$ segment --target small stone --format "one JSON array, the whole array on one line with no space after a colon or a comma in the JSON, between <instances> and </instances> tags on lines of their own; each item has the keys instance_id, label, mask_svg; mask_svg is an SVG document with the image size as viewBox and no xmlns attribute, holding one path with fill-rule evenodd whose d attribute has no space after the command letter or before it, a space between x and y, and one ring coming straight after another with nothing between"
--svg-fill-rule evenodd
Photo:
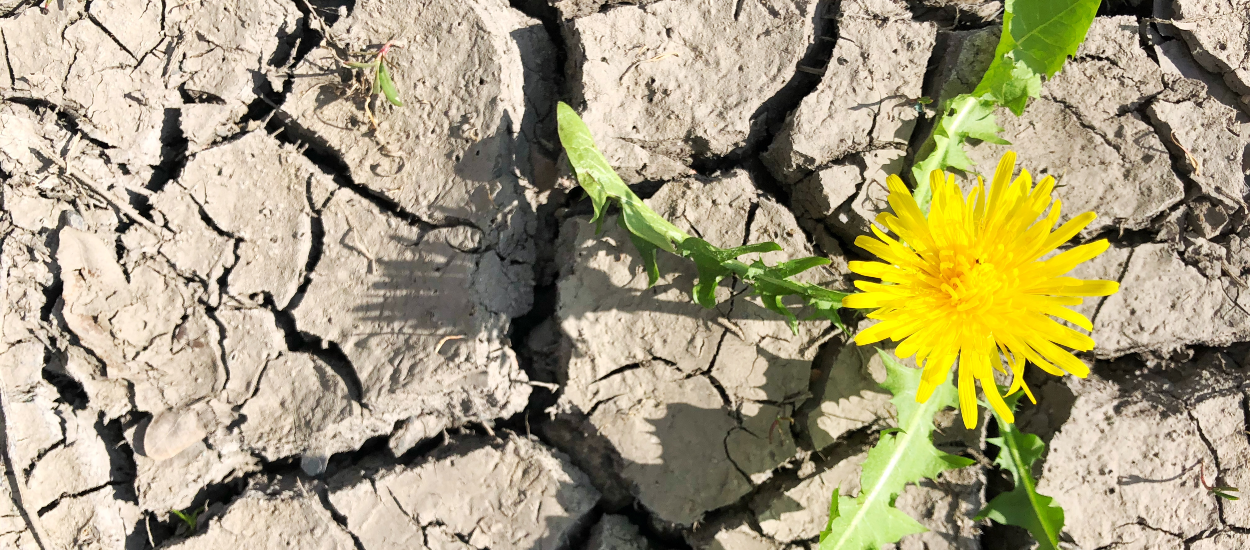
<instances>
[{"instance_id":1,"label":"small stone","mask_svg":"<svg viewBox=\"0 0 1250 550\"><path fill-rule=\"evenodd\" d=\"M830 216L845 202L856 193L859 183L863 180L858 167L839 165L823 169L799 181L792 190L792 205L797 216L817 220L822 220Z\"/></svg>"},{"instance_id":2,"label":"small stone","mask_svg":"<svg viewBox=\"0 0 1250 550\"><path fill-rule=\"evenodd\" d=\"M203 439L208 434L195 409L175 411L163 411L156 414L142 431L140 451L143 455L157 461L163 461L176 455L183 450Z\"/></svg>"}]
</instances>

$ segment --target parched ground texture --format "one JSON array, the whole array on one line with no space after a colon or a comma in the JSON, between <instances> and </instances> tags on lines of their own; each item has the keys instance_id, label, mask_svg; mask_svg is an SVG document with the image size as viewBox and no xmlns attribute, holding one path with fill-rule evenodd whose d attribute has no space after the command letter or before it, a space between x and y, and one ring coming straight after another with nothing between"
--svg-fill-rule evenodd
<instances>
[{"instance_id":1,"label":"parched ground texture","mask_svg":"<svg viewBox=\"0 0 1250 550\"><path fill-rule=\"evenodd\" d=\"M849 285L846 260L864 257L851 243L885 206L883 178L906 167L933 124L932 104L974 88L996 44L1003 3L972 0L227 0L208 2L124 0L0 0L0 451L0 549L177 549L814 550L834 488L854 494L864 454L894 414L878 385L883 367L828 323L805 322L796 333L730 280L717 290L722 305L706 310L690 302L693 266L664 256L660 283L649 289L629 238L610 221L598 236L560 153L554 125L555 100L579 109L612 163L660 215L721 247L774 239L786 249L766 261L818 253L833 261L804 280L837 288ZM1032 173L1056 175L1066 215L1092 209L1100 216L1078 239L1108 238L1114 246L1079 275L1122 281L1121 293L1085 303L1097 343L1089 379L1032 377L1041 404L1024 408L1019 424L1048 442L1039 487L1067 510L1066 543L1086 550L1250 548L1250 504L1212 498L1201 480L1250 489L1250 223L1250 0L1121 0L1105 2L1084 46L1021 117L999 113L1005 135ZM907 490L896 503L931 530L899 543L901 549L1028 549L1023 532L972 519L987 500L1011 486L993 467L986 423L969 432L948 411L937 436L941 447L979 462ZM367 102L368 83L342 63L385 44L404 107ZM1007 147L980 143L969 154L984 171ZM194 530L169 511L196 516Z\"/></svg>"}]
</instances>

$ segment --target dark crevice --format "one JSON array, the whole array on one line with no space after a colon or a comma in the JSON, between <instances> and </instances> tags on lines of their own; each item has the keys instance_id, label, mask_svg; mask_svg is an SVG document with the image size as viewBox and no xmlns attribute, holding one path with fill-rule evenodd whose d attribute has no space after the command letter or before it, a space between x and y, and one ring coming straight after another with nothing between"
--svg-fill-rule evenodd
<instances>
[{"instance_id":1,"label":"dark crevice","mask_svg":"<svg viewBox=\"0 0 1250 550\"><path fill-rule=\"evenodd\" d=\"M824 68L831 56L837 39L837 22L842 0L821 0L813 11L814 37L791 78L779 91L762 103L750 117L751 128L744 145L726 155L718 157L710 156L696 147L690 167L701 175L709 176L738 167L747 168L753 177L761 173L768 173L758 159L772 143L784 122L800 105L804 98L816 90L823 77ZM743 164L751 164L755 168L748 167Z\"/></svg>"},{"instance_id":2,"label":"dark crevice","mask_svg":"<svg viewBox=\"0 0 1250 550\"><path fill-rule=\"evenodd\" d=\"M1129 253L1125 260L1124 264L1115 280L1121 283L1126 275L1133 256L1137 248L1135 247L1129 249ZM1109 297L1100 297L1098 303L1089 319L1091 323L1095 322L1103 306Z\"/></svg>"},{"instance_id":3,"label":"dark crevice","mask_svg":"<svg viewBox=\"0 0 1250 550\"><path fill-rule=\"evenodd\" d=\"M228 103L222 98L212 93L204 91L188 89L185 83L178 87L178 91L182 102L186 104L226 105Z\"/></svg>"},{"instance_id":4,"label":"dark crevice","mask_svg":"<svg viewBox=\"0 0 1250 550\"><path fill-rule=\"evenodd\" d=\"M443 443L437 438L422 443L399 457L394 457L389 450L388 434L369 438L356 450L336 454L328 458L325 470L316 476L309 476L301 466L301 457L297 455L269 461L259 456L255 457L260 466L260 470L205 486L199 491L185 510L189 511L216 504L224 504L223 514L251 489L267 490L274 488L295 490L307 494L315 492L320 502L346 531L355 537L347 527L346 518L336 510L328 500L328 489L322 481L340 472L352 472L353 477L372 477L386 467L410 463L431 452ZM178 521L171 516L168 522L151 521L157 548L173 537ZM209 517L201 515L201 526L206 525ZM147 529L141 522L139 528Z\"/></svg>"},{"instance_id":5,"label":"dark crevice","mask_svg":"<svg viewBox=\"0 0 1250 550\"><path fill-rule=\"evenodd\" d=\"M1182 36L1179 28L1165 22L1174 15L1165 7L1165 12L1156 14L1149 21L1154 34L1143 41L1143 45L1149 53L1156 54L1152 58L1158 60L1153 44L1157 38L1160 47L1172 42L1178 42L1179 48L1173 52L1182 57L1172 62L1181 69L1182 77L1200 81L1207 86L1207 99L1212 99L1236 111L1243 117L1250 115L1250 103L1237 100L1239 95L1230 88L1226 78L1227 71L1209 68L1193 57L1194 50Z\"/></svg>"},{"instance_id":6,"label":"dark crevice","mask_svg":"<svg viewBox=\"0 0 1250 550\"><path fill-rule=\"evenodd\" d=\"M553 280L550 284L534 288L533 304L530 311L519 317L512 319L509 329L508 338L509 345L514 350L520 367L528 379L548 383L559 383L554 373L540 371L535 365L542 353L530 348L529 339L536 328L555 316L558 299L558 290ZM539 391L531 394L529 402L520 415L542 415L545 410L557 403L559 391ZM539 267L535 266L535 272L539 271Z\"/></svg>"},{"instance_id":7,"label":"dark crevice","mask_svg":"<svg viewBox=\"0 0 1250 550\"><path fill-rule=\"evenodd\" d=\"M468 226L477 227L465 221L455 221L445 224L437 224L423 219L416 214L406 210L394 199L364 185L357 183L350 177L351 169L347 163L330 145L308 130L303 128L294 120L284 113L278 111L277 116L271 118L266 128L268 132L281 142L294 146L310 161L317 166L339 186L348 190L365 199L384 212L424 231L442 227Z\"/></svg>"},{"instance_id":8,"label":"dark crevice","mask_svg":"<svg viewBox=\"0 0 1250 550\"><path fill-rule=\"evenodd\" d=\"M83 118L76 113L48 100L30 97L7 97L3 100L13 103L22 105L41 115L47 112L51 112L56 116L58 125L71 135L75 135L87 142L102 150L114 149L114 146L93 138L83 129L83 125L79 120ZM56 151L61 154L65 151Z\"/></svg>"},{"instance_id":9,"label":"dark crevice","mask_svg":"<svg viewBox=\"0 0 1250 550\"><path fill-rule=\"evenodd\" d=\"M1138 17L1138 23L1139 27L1138 31L1138 45L1145 53L1150 60L1157 66L1162 66L1157 52L1153 46L1150 34L1152 23L1148 23L1148 17Z\"/></svg>"},{"instance_id":10,"label":"dark crevice","mask_svg":"<svg viewBox=\"0 0 1250 550\"><path fill-rule=\"evenodd\" d=\"M58 302L61 298L63 290L63 283L59 271L55 269L52 282L42 289L44 301L40 311L40 320L47 325L51 326L54 325L53 318ZM49 242L48 250L55 252L57 249L57 242ZM55 238L55 234L50 234L49 238Z\"/></svg>"},{"instance_id":11,"label":"dark crevice","mask_svg":"<svg viewBox=\"0 0 1250 550\"><path fill-rule=\"evenodd\" d=\"M616 515L622 515L638 528L640 534L646 539L654 544L658 543L655 547L671 550L694 550L693 546L683 537L658 529L653 519L643 506L636 504L620 510L612 511Z\"/></svg>"},{"instance_id":12,"label":"dark crevice","mask_svg":"<svg viewBox=\"0 0 1250 550\"><path fill-rule=\"evenodd\" d=\"M89 488L75 493L62 495L38 510L37 515L41 517L56 508L63 500L79 498L102 490L115 485L115 482L111 481L99 486Z\"/></svg>"},{"instance_id":13,"label":"dark crevice","mask_svg":"<svg viewBox=\"0 0 1250 550\"><path fill-rule=\"evenodd\" d=\"M193 197L189 199L195 204L200 219L212 232L221 237L234 241L234 246L233 253L237 263L239 256L239 246L243 239L236 235L219 226L216 220L207 212L206 207ZM226 288L225 283L233 266L225 268L221 277L218 281L222 289Z\"/></svg>"},{"instance_id":14,"label":"dark crevice","mask_svg":"<svg viewBox=\"0 0 1250 550\"><path fill-rule=\"evenodd\" d=\"M321 44L323 38L320 33L311 27L311 22L305 16L303 29L292 35L280 37L280 48L285 47L288 51L287 55L275 58L270 64L275 67L286 69L288 74L283 81L281 89L274 89L270 80L260 73L256 73L253 78L256 97L248 106L246 113L239 122L239 126L245 128L270 120L276 111L281 108L294 86L294 81L289 69L297 65L314 48Z\"/></svg>"},{"instance_id":15,"label":"dark crevice","mask_svg":"<svg viewBox=\"0 0 1250 550\"><path fill-rule=\"evenodd\" d=\"M0 392L0 458L3 464L10 499L38 547L42 550L47 549L40 537L41 530L37 529L33 519L28 512L24 501L21 482L17 476L17 470L11 458L9 450L13 448L10 444L8 433L9 420L6 413L9 402L6 392Z\"/></svg>"},{"instance_id":16,"label":"dark crevice","mask_svg":"<svg viewBox=\"0 0 1250 550\"><path fill-rule=\"evenodd\" d=\"M229 386L232 373L231 366L227 351L229 349L227 345L228 329L226 325L217 315L220 307L205 307L205 314L218 330L218 358L225 373L224 379L215 386L216 390L224 393L224 389ZM225 295L224 286L219 285L220 295ZM259 374L257 380L257 386L252 393L259 389ZM237 240L235 246L235 253L237 258L238 246ZM262 373L268 362L262 366ZM223 283L225 278L223 274Z\"/></svg>"},{"instance_id":17,"label":"dark crevice","mask_svg":"<svg viewBox=\"0 0 1250 550\"><path fill-rule=\"evenodd\" d=\"M17 16L26 9L32 7L39 6L43 0L25 0L17 4L10 10L0 15L0 19L12 18Z\"/></svg>"},{"instance_id":18,"label":"dark crevice","mask_svg":"<svg viewBox=\"0 0 1250 550\"><path fill-rule=\"evenodd\" d=\"M730 333L729 329L724 329L720 337L717 342L717 344L711 359L708 364L708 373L715 367L724 342ZM730 310L723 316L727 319L731 318L729 316L732 312L733 300L730 300Z\"/></svg>"},{"instance_id":19,"label":"dark crevice","mask_svg":"<svg viewBox=\"0 0 1250 550\"><path fill-rule=\"evenodd\" d=\"M732 504L707 512L702 523L709 525L716 525L719 519L740 515L746 517L748 525L757 532L761 532L758 524L748 518L755 518L756 512L750 508L752 503L760 502L764 496L780 495L805 481L820 475L852 457L865 452L876 443L875 435L869 426L855 430L843 436L834 444L827 447L829 453L814 452L809 456L816 470L801 477L799 473L803 463L796 460L775 469L769 479L753 487L751 491ZM700 531L696 526L694 533Z\"/></svg>"},{"instance_id":20,"label":"dark crevice","mask_svg":"<svg viewBox=\"0 0 1250 550\"><path fill-rule=\"evenodd\" d=\"M1120 16L1134 16L1140 18L1152 17L1153 8L1154 2L1143 0L1102 0L1097 12L1097 16L1107 17Z\"/></svg>"},{"instance_id":21,"label":"dark crevice","mask_svg":"<svg viewBox=\"0 0 1250 550\"><path fill-rule=\"evenodd\" d=\"M320 213L325 204L316 204L313 187L315 177L310 177L306 179L305 197L311 213L310 218L310 246L303 272L303 278L286 307L286 312L293 312L302 301L312 281L313 274L323 254L325 235L324 223Z\"/></svg>"},{"instance_id":22,"label":"dark crevice","mask_svg":"<svg viewBox=\"0 0 1250 550\"><path fill-rule=\"evenodd\" d=\"M335 508L329 498L329 494L327 490L324 486L317 486L315 492L322 507L328 511L332 518L341 528L345 532L351 537L356 550L366 550L366 547L356 534L349 528L347 517Z\"/></svg>"},{"instance_id":23,"label":"dark crevice","mask_svg":"<svg viewBox=\"0 0 1250 550\"><path fill-rule=\"evenodd\" d=\"M600 382L627 372L645 367L645 363L638 362L640 363L633 363L618 367L607 373L595 380L595 382Z\"/></svg>"},{"instance_id":24,"label":"dark crevice","mask_svg":"<svg viewBox=\"0 0 1250 550\"><path fill-rule=\"evenodd\" d=\"M908 8L912 15L912 20L918 22L933 22L942 30L971 30L983 28L992 25L1001 25L1002 9L989 14L982 14L968 8L976 6L977 2L954 2L943 0L907 0Z\"/></svg>"},{"instance_id":25,"label":"dark crevice","mask_svg":"<svg viewBox=\"0 0 1250 550\"><path fill-rule=\"evenodd\" d=\"M158 165L153 168L152 175L144 188L153 193L161 192L172 181L180 177L187 163L187 153L190 142L185 138L182 128L182 110L177 108L167 108L164 112L164 118L161 131L161 158ZM131 206L146 218L151 219L152 208L149 197L138 193L131 193Z\"/></svg>"},{"instance_id":26,"label":"dark crevice","mask_svg":"<svg viewBox=\"0 0 1250 550\"><path fill-rule=\"evenodd\" d=\"M1243 416L1243 421L1250 423L1250 395L1243 393L1240 403L1241 405ZM1250 443L1250 429L1243 429L1241 434L1246 435L1247 443ZM1245 365L1240 365L1244 370Z\"/></svg>"},{"instance_id":27,"label":"dark crevice","mask_svg":"<svg viewBox=\"0 0 1250 550\"><path fill-rule=\"evenodd\" d=\"M124 434L124 428L123 423L119 418L106 422L102 412L95 425L95 430L106 446L110 463L110 479L113 484L114 494L113 499L138 505L139 503L134 483L138 476L137 471L137 465L134 459L135 454Z\"/></svg>"},{"instance_id":28,"label":"dark crevice","mask_svg":"<svg viewBox=\"0 0 1250 550\"><path fill-rule=\"evenodd\" d=\"M1116 151L1122 160L1128 160L1125 156L1120 143L1110 139L1107 135L1087 121L1078 108L1071 105L1062 99L1051 95L1033 100L1035 101L1048 100L1060 106L1070 114L1076 121L1081 128L1096 136L1106 145Z\"/></svg>"},{"instance_id":29,"label":"dark crevice","mask_svg":"<svg viewBox=\"0 0 1250 550\"><path fill-rule=\"evenodd\" d=\"M546 0L509 0L510 6L530 17L540 21L550 40L555 49L555 58L553 62L555 67L562 69L566 66L568 55L561 28L561 16L559 10ZM561 70L556 70L552 72L556 79L554 90L565 90L565 72Z\"/></svg>"},{"instance_id":30,"label":"dark crevice","mask_svg":"<svg viewBox=\"0 0 1250 550\"><path fill-rule=\"evenodd\" d=\"M94 15L88 12L86 15L87 19L108 36L115 44L119 48L133 59L134 59L137 65L139 58L116 37L113 32L96 19ZM89 7L84 9L85 12Z\"/></svg>"},{"instance_id":31,"label":"dark crevice","mask_svg":"<svg viewBox=\"0 0 1250 550\"><path fill-rule=\"evenodd\" d=\"M12 67L11 59L9 56L9 49L6 36L1 29L0 31L0 47L4 48L5 59L8 76L10 80L10 85L9 83L10 90L16 86L16 77Z\"/></svg>"},{"instance_id":32,"label":"dark crevice","mask_svg":"<svg viewBox=\"0 0 1250 550\"><path fill-rule=\"evenodd\" d=\"M340 19L340 7L343 11L343 15L349 15L355 10L356 0L309 0L309 4L317 13L326 24L332 26ZM298 9L302 12L307 13L303 2L296 2Z\"/></svg>"},{"instance_id":33,"label":"dark crevice","mask_svg":"<svg viewBox=\"0 0 1250 550\"><path fill-rule=\"evenodd\" d=\"M46 367L42 371L42 377L58 391L59 401L68 405L75 410L84 410L88 404L88 396L82 384L66 373L55 371Z\"/></svg>"},{"instance_id":34,"label":"dark crevice","mask_svg":"<svg viewBox=\"0 0 1250 550\"><path fill-rule=\"evenodd\" d=\"M350 399L360 404L362 408L369 409L368 404L363 402L363 385L357 372L337 342L325 340L316 335L301 331L297 328L294 316L290 309L284 310L277 309L270 296L265 295L264 306L273 313L276 327L282 332L287 347L290 351L307 353L316 357L326 364L344 383Z\"/></svg>"},{"instance_id":35,"label":"dark crevice","mask_svg":"<svg viewBox=\"0 0 1250 550\"><path fill-rule=\"evenodd\" d=\"M1211 455L1213 464L1212 465L1213 470L1207 482L1214 486L1219 485L1218 478L1222 476L1224 471L1221 465L1219 457L1215 447L1206 435L1199 420L1194 414L1191 409L1185 412L1192 423L1193 422L1197 434ZM1220 498L1215 498L1219 520L1221 524L1227 524L1225 517L1224 499ZM1205 474L1205 469L1200 467L1201 474Z\"/></svg>"},{"instance_id":36,"label":"dark crevice","mask_svg":"<svg viewBox=\"0 0 1250 550\"><path fill-rule=\"evenodd\" d=\"M751 484L751 477L734 459L729 444L729 440L736 430L741 430L745 431L745 429L741 427L740 421L737 428L731 429L726 433L722 441L722 445L725 456L729 462L748 484Z\"/></svg>"},{"instance_id":37,"label":"dark crevice","mask_svg":"<svg viewBox=\"0 0 1250 550\"><path fill-rule=\"evenodd\" d=\"M1206 195L1202 191L1202 186L1194 178L1194 170L1190 163L1187 151L1172 138L1175 134L1168 122L1150 115L1144 105L1140 110L1143 121L1150 126L1168 153L1172 171L1183 184L1185 191L1185 197L1175 205L1169 208L1169 212L1173 208L1183 205L1193 199L1195 195ZM1240 202L1240 198L1225 196L1210 196L1214 201L1231 203L1228 206L1235 206Z\"/></svg>"},{"instance_id":38,"label":"dark crevice","mask_svg":"<svg viewBox=\"0 0 1250 550\"><path fill-rule=\"evenodd\" d=\"M944 77L944 61L948 55L957 59L964 44L960 44L957 50L950 45L953 40L952 35L939 32L927 63L921 86L922 93L927 93L927 97L933 99L935 110L921 109L909 137L903 166L913 166L918 158L924 158L933 147L926 147L934 126L941 115L942 106L937 105L944 83L938 80ZM859 164L863 165L862 152ZM865 167L861 166L861 173Z\"/></svg>"},{"instance_id":39,"label":"dark crevice","mask_svg":"<svg viewBox=\"0 0 1250 550\"><path fill-rule=\"evenodd\" d=\"M734 404L721 382L713 375L709 372L704 375L715 389L722 400L725 407L741 428L742 421L740 412Z\"/></svg>"}]
</instances>

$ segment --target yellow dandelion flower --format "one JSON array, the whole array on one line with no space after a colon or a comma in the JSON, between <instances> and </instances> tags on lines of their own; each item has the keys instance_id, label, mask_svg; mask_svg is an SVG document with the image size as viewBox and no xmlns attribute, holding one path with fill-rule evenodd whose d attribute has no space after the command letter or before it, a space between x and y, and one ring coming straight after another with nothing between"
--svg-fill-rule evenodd
<instances>
[{"instance_id":1,"label":"yellow dandelion flower","mask_svg":"<svg viewBox=\"0 0 1250 550\"><path fill-rule=\"evenodd\" d=\"M890 213L881 213L876 221L898 236L897 240L872 226L876 238L861 235L854 243L885 262L849 262L850 271L879 279L883 282L856 281L855 286L863 292L845 297L844 307L874 310L867 317L881 321L856 335L855 342L862 346L888 338L899 343L896 352L899 357L915 356L923 371L917 401L925 403L958 360L958 385L961 414L968 429L977 425L976 381L995 410L1010 423L1015 420L994 383L994 369L1004 372L1004 359L1014 379L1009 394L1021 388L1036 402L1023 379L1023 365L1029 361L1050 374L1088 376L1088 367L1064 347L1079 351L1092 350L1095 342L1087 335L1055 321L1054 317L1091 332L1092 324L1086 317L1065 307L1079 305L1083 296L1106 296L1118 291L1118 282L1080 279L1063 276L1080 263L1096 257L1109 247L1105 238L1041 259L1077 234L1096 217L1092 211L1078 215L1054 231L1062 203L1052 197L1055 180L1048 175L1035 186L1027 170L1011 182L1016 155L1009 151L1000 161L987 194L982 180L966 198L953 179L939 171L931 172L932 204L927 218L898 176L888 177Z\"/></svg>"}]
</instances>

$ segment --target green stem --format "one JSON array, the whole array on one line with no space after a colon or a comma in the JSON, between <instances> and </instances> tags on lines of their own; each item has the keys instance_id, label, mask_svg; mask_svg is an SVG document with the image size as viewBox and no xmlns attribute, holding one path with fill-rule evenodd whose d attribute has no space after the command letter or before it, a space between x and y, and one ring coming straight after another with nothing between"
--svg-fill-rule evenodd
<instances>
[{"instance_id":1,"label":"green stem","mask_svg":"<svg viewBox=\"0 0 1250 550\"><path fill-rule=\"evenodd\" d=\"M1036 490L1036 482L1033 477L1030 464L1024 460L1019 451L1022 445L1018 438L1019 433L1014 424L1005 422L994 413L1008 452L1019 473L1019 477L1016 481L1024 486L1035 515L1042 518L1047 510L1047 505L1038 501L1039 495ZM1052 547L1057 547L1059 533L1052 532L1050 524L1041 520L1040 524Z\"/></svg>"}]
</instances>

